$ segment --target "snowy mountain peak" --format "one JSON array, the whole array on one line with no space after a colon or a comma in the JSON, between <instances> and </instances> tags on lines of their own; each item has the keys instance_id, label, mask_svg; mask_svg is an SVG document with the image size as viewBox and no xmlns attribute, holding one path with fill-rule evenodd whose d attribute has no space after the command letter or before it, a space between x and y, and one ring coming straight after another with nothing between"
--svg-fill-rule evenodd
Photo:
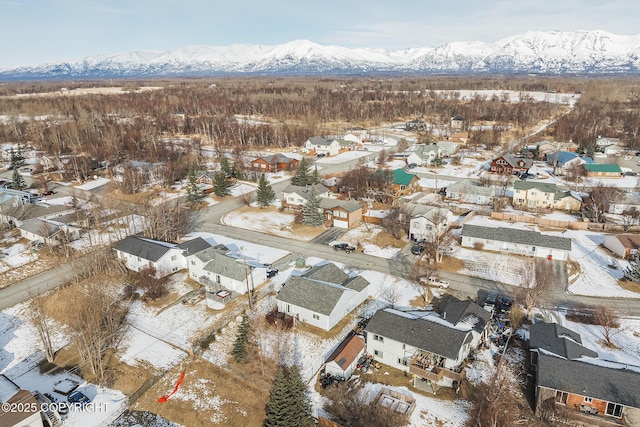
<instances>
[{"instance_id":1,"label":"snowy mountain peak","mask_svg":"<svg viewBox=\"0 0 640 427\"><path fill-rule=\"evenodd\" d=\"M597 30L593 31L532 31L488 43L476 41L448 43L438 47L413 48L395 51L363 48L353 49L337 46L325 46L306 40L296 40L278 45L257 45L235 44L227 46L188 46L167 51L138 51L100 55L39 66L0 71L0 80L22 79L78 78L210 75L291 75L384 73L389 74L412 73L463 73L634 74L640 74L640 35L624 36Z\"/></svg>"}]
</instances>

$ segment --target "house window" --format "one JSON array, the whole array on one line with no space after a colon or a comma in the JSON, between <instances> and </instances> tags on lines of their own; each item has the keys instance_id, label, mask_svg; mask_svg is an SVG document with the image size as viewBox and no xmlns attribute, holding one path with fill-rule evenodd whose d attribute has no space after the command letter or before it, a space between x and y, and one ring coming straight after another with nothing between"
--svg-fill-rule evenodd
<instances>
[{"instance_id":1,"label":"house window","mask_svg":"<svg viewBox=\"0 0 640 427\"><path fill-rule=\"evenodd\" d=\"M289 314L291 312L291 308L290 304L287 304L286 306L286 310Z\"/></svg>"},{"instance_id":2,"label":"house window","mask_svg":"<svg viewBox=\"0 0 640 427\"><path fill-rule=\"evenodd\" d=\"M610 416L621 418L622 414L623 406L615 403L608 402L607 405L605 413Z\"/></svg>"},{"instance_id":3,"label":"house window","mask_svg":"<svg viewBox=\"0 0 640 427\"><path fill-rule=\"evenodd\" d=\"M586 397L585 395L584 400L584 402L587 403L592 403L592 398L590 397Z\"/></svg>"},{"instance_id":4,"label":"house window","mask_svg":"<svg viewBox=\"0 0 640 427\"><path fill-rule=\"evenodd\" d=\"M216 283L219 284L221 283L221 279L220 275L216 275Z\"/></svg>"},{"instance_id":5,"label":"house window","mask_svg":"<svg viewBox=\"0 0 640 427\"><path fill-rule=\"evenodd\" d=\"M378 335L375 335L374 333L373 339L376 341L383 342L383 337Z\"/></svg>"},{"instance_id":6,"label":"house window","mask_svg":"<svg viewBox=\"0 0 640 427\"><path fill-rule=\"evenodd\" d=\"M383 357L383 352L378 350L374 350L374 355L381 358Z\"/></svg>"},{"instance_id":7,"label":"house window","mask_svg":"<svg viewBox=\"0 0 640 427\"><path fill-rule=\"evenodd\" d=\"M177 257L177 255L173 255L171 258L171 261L176 261Z\"/></svg>"},{"instance_id":8,"label":"house window","mask_svg":"<svg viewBox=\"0 0 640 427\"><path fill-rule=\"evenodd\" d=\"M405 185L401 185L400 188L400 190L405 190L406 188L406 186Z\"/></svg>"},{"instance_id":9,"label":"house window","mask_svg":"<svg viewBox=\"0 0 640 427\"><path fill-rule=\"evenodd\" d=\"M137 257L137 261L140 262L141 262L141 258L139 257Z\"/></svg>"},{"instance_id":10,"label":"house window","mask_svg":"<svg viewBox=\"0 0 640 427\"><path fill-rule=\"evenodd\" d=\"M320 319L318 314L313 314L313 319L318 320Z\"/></svg>"},{"instance_id":11,"label":"house window","mask_svg":"<svg viewBox=\"0 0 640 427\"><path fill-rule=\"evenodd\" d=\"M195 261L193 260L191 260L191 265L195 265Z\"/></svg>"},{"instance_id":12,"label":"house window","mask_svg":"<svg viewBox=\"0 0 640 427\"><path fill-rule=\"evenodd\" d=\"M402 358L398 358L398 364L400 364L406 366L408 365L408 361L407 360Z\"/></svg>"},{"instance_id":13,"label":"house window","mask_svg":"<svg viewBox=\"0 0 640 427\"><path fill-rule=\"evenodd\" d=\"M564 404L566 405L568 397L568 392L556 391L555 399L556 403Z\"/></svg>"}]
</instances>

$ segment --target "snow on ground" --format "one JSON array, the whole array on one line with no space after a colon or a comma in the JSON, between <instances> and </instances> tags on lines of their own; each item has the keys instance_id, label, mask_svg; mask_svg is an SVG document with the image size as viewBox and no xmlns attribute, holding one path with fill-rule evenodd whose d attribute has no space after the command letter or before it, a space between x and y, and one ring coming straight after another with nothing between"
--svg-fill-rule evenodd
<instances>
[{"instance_id":1,"label":"snow on ground","mask_svg":"<svg viewBox=\"0 0 640 427\"><path fill-rule=\"evenodd\" d=\"M244 182L239 182L234 185L230 188L231 196L236 197L240 196L247 193L251 193L257 189L257 183Z\"/></svg>"},{"instance_id":2,"label":"snow on ground","mask_svg":"<svg viewBox=\"0 0 640 427\"><path fill-rule=\"evenodd\" d=\"M132 215L114 219L109 221L104 224L104 231L92 229L88 232L83 234L81 238L70 243L70 245L73 249L81 251L94 249L97 244L99 246L112 244L130 235L137 234L143 231L146 226L146 219L139 215Z\"/></svg>"},{"instance_id":3,"label":"snow on ground","mask_svg":"<svg viewBox=\"0 0 640 427\"><path fill-rule=\"evenodd\" d=\"M100 177L88 181L81 185L75 186L74 188L87 191L107 184L111 181L109 179Z\"/></svg>"},{"instance_id":4,"label":"snow on ground","mask_svg":"<svg viewBox=\"0 0 640 427\"><path fill-rule=\"evenodd\" d=\"M24 244L15 244L7 248L2 250L3 255L0 259L0 273L13 269L37 260L39 254L28 251Z\"/></svg>"},{"instance_id":5,"label":"snow on ground","mask_svg":"<svg viewBox=\"0 0 640 427\"><path fill-rule=\"evenodd\" d=\"M378 233L384 231L382 227L369 224L362 224L357 227L349 230L343 235L340 238L340 242L345 242L357 247L360 243L365 254L379 257L389 259L393 258L397 253L401 251L401 248L396 248L391 246L382 248L372 243ZM337 241L332 243L337 243Z\"/></svg>"},{"instance_id":6,"label":"snow on ground","mask_svg":"<svg viewBox=\"0 0 640 427\"><path fill-rule=\"evenodd\" d=\"M330 156L322 158L317 159L315 163L319 165L336 164L340 164L346 162L363 157L367 157L370 153L367 151L359 151L354 150L341 153L335 156Z\"/></svg>"},{"instance_id":7,"label":"snow on ground","mask_svg":"<svg viewBox=\"0 0 640 427\"><path fill-rule=\"evenodd\" d=\"M256 209L248 212L241 212L235 211L227 214L221 218L221 222L226 225L234 227L256 231L288 238L296 240L307 241L315 237L315 235L302 235L294 232L292 227L294 220L294 216L292 213L269 210Z\"/></svg>"},{"instance_id":8,"label":"snow on ground","mask_svg":"<svg viewBox=\"0 0 640 427\"><path fill-rule=\"evenodd\" d=\"M471 100L477 96L484 97L489 100L495 96L500 99L504 99L508 102L512 102L516 103L523 102L523 98L531 99L535 102L544 102L564 104L572 106L579 100L581 94L573 93L554 93L535 91L490 90L487 89L483 90L434 90L434 92L442 96L454 97L455 94L456 99Z\"/></svg>"},{"instance_id":9,"label":"snow on ground","mask_svg":"<svg viewBox=\"0 0 640 427\"><path fill-rule=\"evenodd\" d=\"M264 264L271 264L284 257L290 253L287 251L257 244L228 237L205 232L191 232L182 240L186 241L198 237L200 237L214 245L219 244L225 245L235 256L242 257L246 257L247 261L255 261Z\"/></svg>"},{"instance_id":10,"label":"snow on ground","mask_svg":"<svg viewBox=\"0 0 640 427\"><path fill-rule=\"evenodd\" d=\"M570 294L594 296L631 298L639 298L638 294L624 289L618 285L617 281L622 277L623 268L612 269L608 266L611 258L601 246L604 241L605 233L579 230L551 231L546 230L541 233L554 236L570 238L572 242L572 249L570 253L570 259L577 262L580 266L580 273L568 278L569 282L568 290ZM514 263L526 262L532 258L478 251L467 248L458 248L454 256L465 261L465 269L462 273L497 281L496 277L501 277L501 281L509 284L518 285L515 273ZM477 225L493 227L506 227L539 231L536 226L523 223L506 223L481 216L475 216L467 223ZM622 268L625 264L620 262ZM477 268L471 267L477 264Z\"/></svg>"}]
</instances>

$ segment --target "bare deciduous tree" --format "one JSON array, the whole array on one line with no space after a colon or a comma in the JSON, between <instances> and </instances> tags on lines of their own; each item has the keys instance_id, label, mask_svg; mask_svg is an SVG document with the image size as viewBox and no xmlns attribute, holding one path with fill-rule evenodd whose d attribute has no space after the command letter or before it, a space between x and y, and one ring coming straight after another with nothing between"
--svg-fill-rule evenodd
<instances>
[{"instance_id":1,"label":"bare deciduous tree","mask_svg":"<svg viewBox=\"0 0 640 427\"><path fill-rule=\"evenodd\" d=\"M541 297L550 291L552 284L553 276L549 265L546 264L544 260L535 260L534 263L523 264L518 270L518 276L520 279L520 288L516 293L516 300L522 304L526 311L526 316L529 317L533 308L540 303Z\"/></svg>"},{"instance_id":2,"label":"bare deciduous tree","mask_svg":"<svg viewBox=\"0 0 640 427\"><path fill-rule=\"evenodd\" d=\"M591 215L592 220L597 223L601 223L605 221L605 215L608 211L611 204L613 202L618 198L621 193L621 190L615 187L609 186L600 183L593 187L592 187L588 197L584 199L585 210L587 210Z\"/></svg>"},{"instance_id":3,"label":"bare deciduous tree","mask_svg":"<svg viewBox=\"0 0 640 427\"><path fill-rule=\"evenodd\" d=\"M47 314L43 295L38 295L32 299L28 305L26 312L27 317L31 323L36 329L48 362L53 363L55 356L55 352L51 335L53 328L53 319Z\"/></svg>"},{"instance_id":4,"label":"bare deciduous tree","mask_svg":"<svg viewBox=\"0 0 640 427\"><path fill-rule=\"evenodd\" d=\"M383 301L390 305L393 309L401 299L402 295L401 289L399 289L398 284L395 282L388 286L381 286L378 292L378 297Z\"/></svg>"},{"instance_id":5,"label":"bare deciduous tree","mask_svg":"<svg viewBox=\"0 0 640 427\"><path fill-rule=\"evenodd\" d=\"M616 311L603 305L596 307L595 318L595 323L603 328L603 337L608 347L615 347L612 341L612 337L617 333L621 332L620 328L621 324L619 315Z\"/></svg>"}]
</instances>

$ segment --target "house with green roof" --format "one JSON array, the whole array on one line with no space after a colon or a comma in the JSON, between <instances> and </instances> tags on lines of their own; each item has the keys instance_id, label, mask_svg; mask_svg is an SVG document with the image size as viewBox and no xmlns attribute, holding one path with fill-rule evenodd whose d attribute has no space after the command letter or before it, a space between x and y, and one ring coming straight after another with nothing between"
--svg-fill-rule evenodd
<instances>
[{"instance_id":1,"label":"house with green roof","mask_svg":"<svg viewBox=\"0 0 640 427\"><path fill-rule=\"evenodd\" d=\"M419 179L416 175L408 173L403 169L394 169L393 172L393 183L394 191L396 195L404 195L412 193L418 190L418 185Z\"/></svg>"},{"instance_id":2,"label":"house with green roof","mask_svg":"<svg viewBox=\"0 0 640 427\"><path fill-rule=\"evenodd\" d=\"M586 173L586 177L601 178L620 178L622 175L622 170L618 165L614 164L604 164L593 163L582 165Z\"/></svg>"},{"instance_id":3,"label":"house with green roof","mask_svg":"<svg viewBox=\"0 0 640 427\"><path fill-rule=\"evenodd\" d=\"M331 329L347 315L368 298L369 282L361 276L348 274L332 263L315 266L300 276L291 276L283 285L276 298L278 312L293 317L295 322L303 322L327 331Z\"/></svg>"}]
</instances>

